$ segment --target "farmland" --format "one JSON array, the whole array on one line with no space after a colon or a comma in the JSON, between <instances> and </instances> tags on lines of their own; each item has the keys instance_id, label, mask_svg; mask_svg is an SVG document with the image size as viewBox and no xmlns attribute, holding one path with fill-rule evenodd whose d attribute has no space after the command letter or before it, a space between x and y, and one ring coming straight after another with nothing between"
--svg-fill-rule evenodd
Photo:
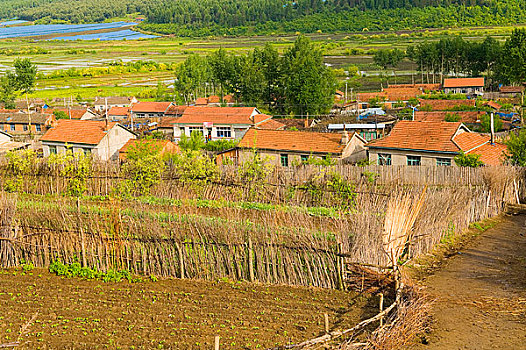
<instances>
[{"instance_id":1,"label":"farmland","mask_svg":"<svg viewBox=\"0 0 526 350\"><path fill-rule=\"evenodd\" d=\"M16 57L28 57L38 65L40 71L45 74L55 70L66 70L74 68L104 67L115 61L154 61L160 63L181 63L192 53L206 55L220 48L235 53L245 53L256 47L261 47L267 43L271 43L281 52L292 45L297 35L288 36L265 36L218 38L213 37L195 39L171 37L144 40L122 41L71 41L23 39L5 39L0 41L0 70L10 67ZM488 34L502 41L509 35L514 27L509 27L489 27L457 28L432 30L366 33L332 34L317 33L308 36L322 49L326 62L336 68L348 69L353 66L364 75L358 79L349 79L350 87L356 90L377 90L385 79L379 76L390 76L391 82L410 82L418 67L405 59L394 69L386 72L373 62L372 54L373 50L385 48L395 48L404 49L411 45L458 35L468 40L482 40ZM80 96L86 99L91 99L96 96L129 95L137 95L146 88L151 90L160 82L167 86L174 80L174 73L155 71L142 74L113 74L102 76L72 77L61 79L47 79L38 81L34 97L45 98ZM144 94L152 96L153 92Z\"/></svg>"},{"instance_id":2,"label":"farmland","mask_svg":"<svg viewBox=\"0 0 526 350\"><path fill-rule=\"evenodd\" d=\"M29 343L23 348L68 348L74 343L76 349L110 348L161 349L166 348L193 349L212 348L215 335L221 336L221 349L263 349L316 336L323 332L323 314L328 313L333 326L350 325L375 312L374 307L369 307L367 298L332 290L259 285L227 280L207 281L176 280L144 281L140 283L88 281L72 278L61 278L41 269L26 271L20 269L0 270L0 299L3 309L0 319L0 344L16 340L20 327L36 314L36 318L23 339Z\"/></svg>"}]
</instances>

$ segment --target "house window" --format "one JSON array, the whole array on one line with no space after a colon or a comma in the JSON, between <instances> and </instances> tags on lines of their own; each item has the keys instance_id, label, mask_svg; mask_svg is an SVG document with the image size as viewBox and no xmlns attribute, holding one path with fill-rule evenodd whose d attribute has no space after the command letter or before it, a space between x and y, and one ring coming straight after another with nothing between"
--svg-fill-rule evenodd
<instances>
[{"instance_id":1,"label":"house window","mask_svg":"<svg viewBox=\"0 0 526 350\"><path fill-rule=\"evenodd\" d=\"M57 147L55 146L49 146L49 153L52 154L57 154Z\"/></svg>"},{"instance_id":2,"label":"house window","mask_svg":"<svg viewBox=\"0 0 526 350\"><path fill-rule=\"evenodd\" d=\"M204 131L202 127L189 127L189 132L190 136L195 130L195 132L199 132L202 135L204 135Z\"/></svg>"},{"instance_id":3,"label":"house window","mask_svg":"<svg viewBox=\"0 0 526 350\"><path fill-rule=\"evenodd\" d=\"M407 165L410 166L420 166L421 164L421 157L419 156L407 156Z\"/></svg>"},{"instance_id":4,"label":"house window","mask_svg":"<svg viewBox=\"0 0 526 350\"><path fill-rule=\"evenodd\" d=\"M25 125L24 123L23 127L23 131L28 131L28 125Z\"/></svg>"},{"instance_id":5,"label":"house window","mask_svg":"<svg viewBox=\"0 0 526 350\"><path fill-rule=\"evenodd\" d=\"M229 127L217 127L216 129L217 137L220 138L231 138L232 136L231 128Z\"/></svg>"},{"instance_id":6,"label":"house window","mask_svg":"<svg viewBox=\"0 0 526 350\"><path fill-rule=\"evenodd\" d=\"M35 127L37 132L41 132L41 125L40 124L36 124Z\"/></svg>"},{"instance_id":7,"label":"house window","mask_svg":"<svg viewBox=\"0 0 526 350\"><path fill-rule=\"evenodd\" d=\"M378 165L392 165L392 155L390 154L378 154Z\"/></svg>"},{"instance_id":8,"label":"house window","mask_svg":"<svg viewBox=\"0 0 526 350\"><path fill-rule=\"evenodd\" d=\"M282 166L287 167L288 167L289 163L288 159L288 155L286 154L281 154L280 156L281 164Z\"/></svg>"},{"instance_id":9,"label":"house window","mask_svg":"<svg viewBox=\"0 0 526 350\"><path fill-rule=\"evenodd\" d=\"M451 159L449 158L437 158L436 161L436 165L439 166L451 166L452 164Z\"/></svg>"},{"instance_id":10,"label":"house window","mask_svg":"<svg viewBox=\"0 0 526 350\"><path fill-rule=\"evenodd\" d=\"M11 131L15 131L15 124L10 124L10 129Z\"/></svg>"},{"instance_id":11,"label":"house window","mask_svg":"<svg viewBox=\"0 0 526 350\"><path fill-rule=\"evenodd\" d=\"M309 157L309 155L301 155L300 158L301 156L301 161L302 163L306 163L308 161Z\"/></svg>"}]
</instances>

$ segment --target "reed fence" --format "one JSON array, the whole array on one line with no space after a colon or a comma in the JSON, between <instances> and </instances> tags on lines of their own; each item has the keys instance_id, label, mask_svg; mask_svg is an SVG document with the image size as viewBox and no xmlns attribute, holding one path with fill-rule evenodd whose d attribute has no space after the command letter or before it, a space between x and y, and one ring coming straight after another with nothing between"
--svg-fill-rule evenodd
<instances>
[{"instance_id":1,"label":"reed fence","mask_svg":"<svg viewBox=\"0 0 526 350\"><path fill-rule=\"evenodd\" d=\"M248 280L273 283L331 288L342 288L348 262L385 266L388 262L383 236L387 217L393 217L392 209L418 200L426 187L421 210L414 221L410 257L427 253L443 238L465 230L470 224L500 214L506 202L516 202L523 186L522 172L514 168L492 168L459 170L436 168L418 171L431 172L429 184L411 183L417 171L412 169L342 167L337 170L347 179L362 177L364 171L376 171L380 174L374 184L358 180L353 209L345 210L339 218L317 218L304 213L282 213L278 211L252 211L249 219L241 219L245 212L240 209L225 208L219 215L203 213L199 215L187 208L158 208L134 202L115 200L106 206L77 203L75 198L28 199L14 194L3 194L0 203L0 267L18 266L23 261L46 268L54 258L66 262L78 261L85 265L102 270L125 269L135 274L183 278ZM267 191L269 202L287 202L284 194L280 197L285 186L298 185L316 175L314 167L298 169L296 173L283 171L275 175L261 191ZM25 185L30 193L60 193L66 179L37 171ZM196 189L188 189L186 184L167 178L153 192L171 198L188 198ZM227 177L230 170L225 168L221 183L205 184L202 193L207 198L228 198L233 189ZM104 194L119 178L95 176L90 180L90 194ZM9 174L5 170L0 176L0 183ZM239 192L230 195L231 199L239 199ZM292 200L301 203L302 198L298 196ZM401 175L395 178L397 170Z\"/></svg>"}]
</instances>

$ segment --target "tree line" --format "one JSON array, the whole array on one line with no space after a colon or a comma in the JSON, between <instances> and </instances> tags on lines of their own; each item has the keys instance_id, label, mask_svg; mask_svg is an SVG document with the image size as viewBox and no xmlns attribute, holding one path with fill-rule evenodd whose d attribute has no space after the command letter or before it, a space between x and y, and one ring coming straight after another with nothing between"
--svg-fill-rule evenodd
<instances>
[{"instance_id":1,"label":"tree line","mask_svg":"<svg viewBox=\"0 0 526 350\"><path fill-rule=\"evenodd\" d=\"M321 30L325 32L343 32L369 30L392 30L455 26L500 25L526 22L526 0L266 0L117 0L109 2L104 0L0 0L0 18L11 18L16 17L40 23L78 23L99 22L133 13L141 13L147 17L147 21L139 25L142 29L163 34L176 34L180 36L239 35L303 32L312 33Z\"/></svg>"},{"instance_id":2,"label":"tree line","mask_svg":"<svg viewBox=\"0 0 526 350\"><path fill-rule=\"evenodd\" d=\"M333 106L336 80L331 69L324 65L321 51L306 37L300 36L290 48L280 55L272 45L268 44L262 48L256 48L244 55L233 55L224 50L220 49L205 57L194 54L188 57L176 70L176 77L175 88L181 99L185 102L189 102L200 96L213 92L218 93L222 98L227 94L232 94L237 100L249 105L258 105L277 114L289 114L304 115L308 113L312 115L325 113Z\"/></svg>"},{"instance_id":3,"label":"tree line","mask_svg":"<svg viewBox=\"0 0 526 350\"><path fill-rule=\"evenodd\" d=\"M453 76L479 76L484 75L487 79L487 84L494 87L498 84L518 84L526 82L526 38L526 29L515 29L504 44L489 36L482 41L468 41L460 37L446 38L437 41L421 43L407 48L405 53L399 49L380 49L375 52L373 58L376 64L386 70L397 66L405 56L415 64L417 69L422 75L422 81L440 83L444 77Z\"/></svg>"}]
</instances>

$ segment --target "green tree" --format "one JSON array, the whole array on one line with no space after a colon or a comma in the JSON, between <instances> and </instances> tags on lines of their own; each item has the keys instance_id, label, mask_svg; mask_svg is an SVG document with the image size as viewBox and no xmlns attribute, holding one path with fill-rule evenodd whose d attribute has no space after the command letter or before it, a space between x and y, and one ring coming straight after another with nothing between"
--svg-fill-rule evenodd
<instances>
[{"instance_id":1,"label":"green tree","mask_svg":"<svg viewBox=\"0 0 526 350\"><path fill-rule=\"evenodd\" d=\"M288 110L298 115L302 115L309 114L314 115L327 113L334 102L334 94L336 87L336 80L330 69L324 65L321 52L306 36L300 36L295 42L293 46L286 51L283 58L283 69L284 91L286 102L286 106Z\"/></svg>"},{"instance_id":2,"label":"green tree","mask_svg":"<svg viewBox=\"0 0 526 350\"><path fill-rule=\"evenodd\" d=\"M127 179L118 189L118 192L123 195L143 195L148 194L153 186L159 182L165 165L161 155L161 150L159 145L153 140L150 141L136 142L128 151L126 155L126 161L121 169L122 172Z\"/></svg>"},{"instance_id":3,"label":"green tree","mask_svg":"<svg viewBox=\"0 0 526 350\"><path fill-rule=\"evenodd\" d=\"M192 95L196 97L198 96L198 89L210 80L210 73L208 63L206 59L197 54L192 54L181 64L176 69L176 78L175 87L178 92L183 98L186 103L190 101Z\"/></svg>"},{"instance_id":4,"label":"green tree","mask_svg":"<svg viewBox=\"0 0 526 350\"><path fill-rule=\"evenodd\" d=\"M523 167L526 166L526 130L522 128L518 134L511 132L509 138L506 142L507 147L508 151L507 157L510 164Z\"/></svg>"},{"instance_id":5,"label":"green tree","mask_svg":"<svg viewBox=\"0 0 526 350\"><path fill-rule=\"evenodd\" d=\"M461 153L456 156L455 156L454 160L457 165L461 167L480 167L484 165L484 163L479 159L481 155L477 154L466 154L463 152L459 152Z\"/></svg>"},{"instance_id":6,"label":"green tree","mask_svg":"<svg viewBox=\"0 0 526 350\"><path fill-rule=\"evenodd\" d=\"M204 148L205 144L202 133L197 131L193 131L189 137L184 134L182 135L178 144L181 150L186 151L196 151L200 150Z\"/></svg>"},{"instance_id":7,"label":"green tree","mask_svg":"<svg viewBox=\"0 0 526 350\"><path fill-rule=\"evenodd\" d=\"M482 132L488 133L491 132L491 119L490 115L486 114L482 116L481 117L481 128ZM503 127L503 123L501 119L496 115L494 115L494 131L497 132L501 131Z\"/></svg>"},{"instance_id":8,"label":"green tree","mask_svg":"<svg viewBox=\"0 0 526 350\"><path fill-rule=\"evenodd\" d=\"M526 29L515 29L507 40L503 46L497 69L498 71L498 77L501 82L508 84L521 83L526 81Z\"/></svg>"}]
</instances>

